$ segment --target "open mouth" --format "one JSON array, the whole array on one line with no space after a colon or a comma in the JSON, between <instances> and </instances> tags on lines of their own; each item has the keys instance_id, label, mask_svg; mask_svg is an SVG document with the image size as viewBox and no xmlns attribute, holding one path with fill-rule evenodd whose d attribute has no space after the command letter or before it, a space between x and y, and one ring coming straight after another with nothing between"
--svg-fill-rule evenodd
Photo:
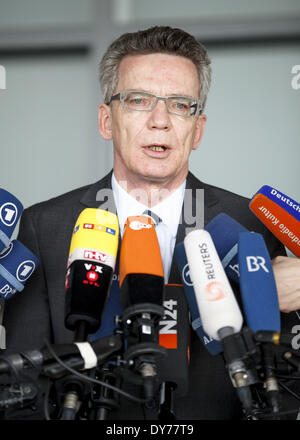
<instances>
[{"instance_id":1,"label":"open mouth","mask_svg":"<svg viewBox=\"0 0 300 440\"><path fill-rule=\"evenodd\" d=\"M163 152L167 150L169 148L165 145L152 144L154 145L150 145L146 146L146 148L152 151L159 152Z\"/></svg>"}]
</instances>

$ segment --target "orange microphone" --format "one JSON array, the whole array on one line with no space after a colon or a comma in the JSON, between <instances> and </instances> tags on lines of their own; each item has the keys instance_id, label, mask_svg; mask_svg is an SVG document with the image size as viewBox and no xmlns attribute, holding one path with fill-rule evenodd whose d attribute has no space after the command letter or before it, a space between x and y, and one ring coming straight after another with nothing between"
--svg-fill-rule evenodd
<instances>
[{"instance_id":1,"label":"orange microphone","mask_svg":"<svg viewBox=\"0 0 300 440\"><path fill-rule=\"evenodd\" d=\"M154 223L149 216L132 216L127 219L121 244L119 269L120 299L123 311L120 321L126 341L126 350L124 358L136 378L135 380L140 382L142 386L144 397L149 400L153 398L158 391L160 384L158 372L158 362L166 356L166 349L159 345L159 323L162 319L164 314L163 300L164 296L164 276L162 260Z\"/></svg>"},{"instance_id":2,"label":"orange microphone","mask_svg":"<svg viewBox=\"0 0 300 440\"><path fill-rule=\"evenodd\" d=\"M160 249L153 220L147 216L131 216L126 220L120 251L120 262L119 277L121 302L123 310L130 306L145 303L149 303L161 306L163 305L164 273Z\"/></svg>"},{"instance_id":3,"label":"orange microphone","mask_svg":"<svg viewBox=\"0 0 300 440\"><path fill-rule=\"evenodd\" d=\"M255 194L249 204L250 209L259 219L295 256L300 257L300 209L299 204L294 201L275 189L266 185L265 185Z\"/></svg>"}]
</instances>

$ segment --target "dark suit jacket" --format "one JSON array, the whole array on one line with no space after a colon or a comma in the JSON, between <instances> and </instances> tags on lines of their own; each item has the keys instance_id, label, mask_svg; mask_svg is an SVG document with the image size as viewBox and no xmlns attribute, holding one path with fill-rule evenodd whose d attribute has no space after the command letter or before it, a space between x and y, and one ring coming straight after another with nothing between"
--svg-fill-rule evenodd
<instances>
[{"instance_id":1,"label":"dark suit jacket","mask_svg":"<svg viewBox=\"0 0 300 440\"><path fill-rule=\"evenodd\" d=\"M80 188L63 195L30 207L23 212L18 239L38 256L41 263L22 293L18 293L6 303L4 316L7 338L7 348L9 352L14 352L43 347L45 338L57 344L72 342L73 334L64 327L65 280L66 266L73 228L80 212L87 207L101 208L101 203L96 200L96 193L103 188L111 188L111 172L97 183ZM228 419L240 417L241 411L236 395L224 366L224 362L221 356L211 356L203 346L193 330L191 336L191 359L189 375L189 392L187 396L178 400L175 404L178 419ZM220 212L226 213L244 225L247 229L262 233L272 257L285 253L284 248L251 212L248 207L248 199L202 182L189 173L186 188L192 191L193 208L195 211L196 190L203 188L205 201L204 206L204 223L206 224ZM125 400L120 412L111 413L111 418L140 419L154 416L130 401ZM173 259L169 283L182 283L174 260ZM183 215L183 223L178 226L177 243L184 239L187 227L193 226L185 224Z\"/></svg>"}]
</instances>

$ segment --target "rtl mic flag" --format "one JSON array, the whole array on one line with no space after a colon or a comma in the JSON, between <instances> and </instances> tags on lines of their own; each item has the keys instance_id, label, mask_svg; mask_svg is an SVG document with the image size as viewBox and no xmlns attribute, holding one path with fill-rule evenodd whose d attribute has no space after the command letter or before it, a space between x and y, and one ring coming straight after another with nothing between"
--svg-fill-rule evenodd
<instances>
[{"instance_id":1,"label":"rtl mic flag","mask_svg":"<svg viewBox=\"0 0 300 440\"><path fill-rule=\"evenodd\" d=\"M116 257L118 248L119 226L117 216L110 212L94 208L86 208L79 216L74 227L67 266L66 284L65 321L66 327L71 330L75 330L79 321L85 322L88 329L88 333L93 333L99 328L104 307L108 296L116 261Z\"/></svg>"},{"instance_id":2,"label":"rtl mic flag","mask_svg":"<svg viewBox=\"0 0 300 440\"><path fill-rule=\"evenodd\" d=\"M252 211L265 225L286 247L298 257L300 257L300 208L299 204L274 188L265 185L254 195L249 204L249 207Z\"/></svg>"},{"instance_id":3,"label":"rtl mic flag","mask_svg":"<svg viewBox=\"0 0 300 440\"><path fill-rule=\"evenodd\" d=\"M6 299L10 298L18 291L22 291L25 283L33 273L39 264L39 260L30 250L17 240L12 240L10 244L0 255L0 296Z\"/></svg>"},{"instance_id":4,"label":"rtl mic flag","mask_svg":"<svg viewBox=\"0 0 300 440\"><path fill-rule=\"evenodd\" d=\"M154 223L150 217L146 216L129 216L126 221L120 251L120 270L119 268L120 297L123 310L130 306L143 303L150 303L162 306L163 302L163 296L164 276L162 260Z\"/></svg>"},{"instance_id":5,"label":"rtl mic flag","mask_svg":"<svg viewBox=\"0 0 300 440\"><path fill-rule=\"evenodd\" d=\"M248 327L255 332L262 330L270 330L280 332L280 315L276 285L273 272L271 260L265 243L261 234L250 232L240 233L239 242L239 256L240 284L243 306Z\"/></svg>"},{"instance_id":6,"label":"rtl mic flag","mask_svg":"<svg viewBox=\"0 0 300 440\"><path fill-rule=\"evenodd\" d=\"M0 252L5 248L9 246L12 234L23 211L23 206L17 198L7 191L1 188L0 189Z\"/></svg>"}]
</instances>

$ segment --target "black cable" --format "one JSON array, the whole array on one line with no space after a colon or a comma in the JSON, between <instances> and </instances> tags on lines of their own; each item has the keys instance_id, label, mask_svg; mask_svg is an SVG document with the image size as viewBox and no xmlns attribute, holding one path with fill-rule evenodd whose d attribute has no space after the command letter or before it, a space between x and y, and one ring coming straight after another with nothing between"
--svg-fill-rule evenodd
<instances>
[{"instance_id":1,"label":"black cable","mask_svg":"<svg viewBox=\"0 0 300 440\"><path fill-rule=\"evenodd\" d=\"M276 378L280 379L293 380L300 380L300 376L290 376L278 374L277 373Z\"/></svg>"},{"instance_id":2,"label":"black cable","mask_svg":"<svg viewBox=\"0 0 300 440\"><path fill-rule=\"evenodd\" d=\"M292 414L297 413L299 412L299 408L296 408L298 409L283 411L279 412L275 414L261 414L261 416L263 416L262 420L266 418L272 418L280 416L288 415Z\"/></svg>"},{"instance_id":3,"label":"black cable","mask_svg":"<svg viewBox=\"0 0 300 440\"><path fill-rule=\"evenodd\" d=\"M300 401L300 397L295 393L291 390L285 385L280 381L278 381L278 384L290 394L297 400Z\"/></svg>"},{"instance_id":4,"label":"black cable","mask_svg":"<svg viewBox=\"0 0 300 440\"><path fill-rule=\"evenodd\" d=\"M50 417L48 404L50 392L51 384L52 383L48 382L48 385L46 389L44 398L43 402L43 406L45 418L47 420L51 420L51 417Z\"/></svg>"},{"instance_id":5,"label":"black cable","mask_svg":"<svg viewBox=\"0 0 300 440\"><path fill-rule=\"evenodd\" d=\"M142 404L146 403L149 401L146 399L142 399L134 396L114 386L102 381L95 379L92 378L80 373L70 367L62 361L59 357L55 352L48 341L46 339L45 343L48 349L57 362L61 365L68 371L77 376L83 380L87 382L91 382L108 388L120 394L129 399Z\"/></svg>"}]
</instances>

